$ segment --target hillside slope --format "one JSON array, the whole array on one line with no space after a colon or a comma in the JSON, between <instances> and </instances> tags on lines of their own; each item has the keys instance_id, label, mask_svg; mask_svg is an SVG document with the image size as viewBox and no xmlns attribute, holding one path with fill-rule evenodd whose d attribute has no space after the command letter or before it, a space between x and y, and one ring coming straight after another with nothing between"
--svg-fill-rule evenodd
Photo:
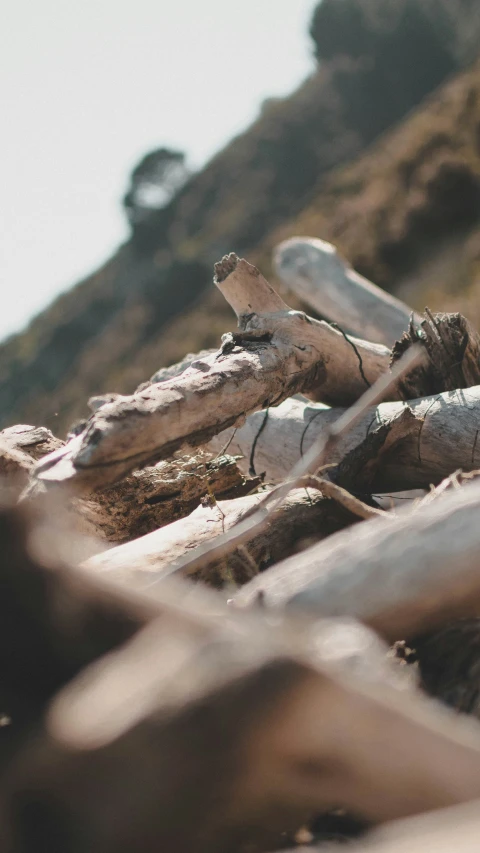
<instances>
[{"instance_id":1,"label":"hillside slope","mask_svg":"<svg viewBox=\"0 0 480 853\"><path fill-rule=\"evenodd\" d=\"M453 301L467 303L480 321L480 307L475 306L476 287L480 288L480 61L436 92L396 130L387 134L352 164L329 175L317 188L315 197L302 213L272 233L262 246L259 254L262 265L268 268L271 248L280 240L295 234L319 236L336 244L360 272L410 301L413 307L421 309L426 301L434 308L445 307Z\"/></svg>"}]
</instances>

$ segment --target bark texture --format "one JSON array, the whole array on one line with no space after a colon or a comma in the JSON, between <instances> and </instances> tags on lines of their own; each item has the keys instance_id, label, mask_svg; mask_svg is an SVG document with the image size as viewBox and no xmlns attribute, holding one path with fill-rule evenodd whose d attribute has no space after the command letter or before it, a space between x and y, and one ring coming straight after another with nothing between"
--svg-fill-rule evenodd
<instances>
[{"instance_id":1,"label":"bark texture","mask_svg":"<svg viewBox=\"0 0 480 853\"><path fill-rule=\"evenodd\" d=\"M430 484L437 484L458 468L469 472L480 466L480 385L468 389L448 392L403 403L399 402L386 403L366 412L362 418L336 446L325 462L335 466L328 471L330 477L351 490L364 493L429 488ZM326 436L331 425L344 413L344 409L334 409L296 399L289 399L277 407L250 415L242 427L228 430L211 440L209 446L212 451L227 446L230 453L240 456L239 465L243 472L253 471L265 477L266 482L281 482L317 441Z\"/></svg>"},{"instance_id":2,"label":"bark texture","mask_svg":"<svg viewBox=\"0 0 480 853\"><path fill-rule=\"evenodd\" d=\"M294 490L272 516L264 530L253 533L250 539L221 560L213 559L189 576L215 587L240 586L281 559L298 551L307 544L321 539L359 520L358 516L326 497L316 487ZM128 543L109 550L91 558L85 564L85 568L98 572L107 572L109 577L150 590L169 573L170 566L179 558L231 528L255 508L262 498L261 494L225 501L206 500L191 515Z\"/></svg>"}]
</instances>

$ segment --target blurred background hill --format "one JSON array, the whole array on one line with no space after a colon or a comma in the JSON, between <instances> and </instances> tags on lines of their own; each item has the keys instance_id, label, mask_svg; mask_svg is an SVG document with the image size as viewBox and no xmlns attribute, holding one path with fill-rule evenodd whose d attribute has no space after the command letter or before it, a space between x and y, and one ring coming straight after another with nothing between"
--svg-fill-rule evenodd
<instances>
[{"instance_id":1,"label":"blurred background hill","mask_svg":"<svg viewBox=\"0 0 480 853\"><path fill-rule=\"evenodd\" d=\"M270 255L275 242L294 234L316 236L335 242L358 270L419 308L463 310L475 322L480 322L480 61L480 5L477 0L323 0L314 11L309 31L318 67L291 96L266 100L256 121L195 174L188 169L183 152L166 147L147 152L132 172L123 203L131 235L105 263L37 316L25 331L0 344L0 426L18 422L45 424L62 435L73 421L85 415L87 397L106 391L129 393L159 367L180 359L187 352L217 345L221 333L234 326L234 318L211 283L213 263L230 250L246 256L271 276Z\"/></svg>"}]
</instances>

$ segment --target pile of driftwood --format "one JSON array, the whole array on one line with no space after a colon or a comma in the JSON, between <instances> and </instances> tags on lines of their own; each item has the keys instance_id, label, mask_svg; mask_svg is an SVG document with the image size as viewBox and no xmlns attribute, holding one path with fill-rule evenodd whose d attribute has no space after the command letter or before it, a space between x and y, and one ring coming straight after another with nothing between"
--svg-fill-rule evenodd
<instances>
[{"instance_id":1,"label":"pile of driftwood","mask_svg":"<svg viewBox=\"0 0 480 853\"><path fill-rule=\"evenodd\" d=\"M238 331L224 335L219 351L201 353L158 373L131 396L110 395L90 400L92 415L62 442L45 429L21 425L0 432L0 472L4 482L0 515L0 839L2 853L231 853L306 847L329 850L349 838L353 850L375 853L477 852L480 842L480 447L480 337L461 315L426 313L423 319L348 268L332 247L317 240L297 239L279 245L274 258L277 276L325 321L291 310L255 267L231 254L215 266L215 282L238 317Z\"/></svg>"}]
</instances>

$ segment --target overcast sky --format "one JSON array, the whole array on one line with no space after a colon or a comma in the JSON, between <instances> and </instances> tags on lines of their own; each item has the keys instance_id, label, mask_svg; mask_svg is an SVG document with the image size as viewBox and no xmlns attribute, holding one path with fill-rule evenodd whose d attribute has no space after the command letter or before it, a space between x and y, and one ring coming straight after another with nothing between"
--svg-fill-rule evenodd
<instances>
[{"instance_id":1,"label":"overcast sky","mask_svg":"<svg viewBox=\"0 0 480 853\"><path fill-rule=\"evenodd\" d=\"M0 277L1 296L0 339L20 328L59 293L100 264L127 234L120 202L130 170L144 153L163 144L185 149L192 166L200 166L253 119L265 97L287 94L314 68L307 24L317 0L79 0L5 0L0 15Z\"/></svg>"}]
</instances>

